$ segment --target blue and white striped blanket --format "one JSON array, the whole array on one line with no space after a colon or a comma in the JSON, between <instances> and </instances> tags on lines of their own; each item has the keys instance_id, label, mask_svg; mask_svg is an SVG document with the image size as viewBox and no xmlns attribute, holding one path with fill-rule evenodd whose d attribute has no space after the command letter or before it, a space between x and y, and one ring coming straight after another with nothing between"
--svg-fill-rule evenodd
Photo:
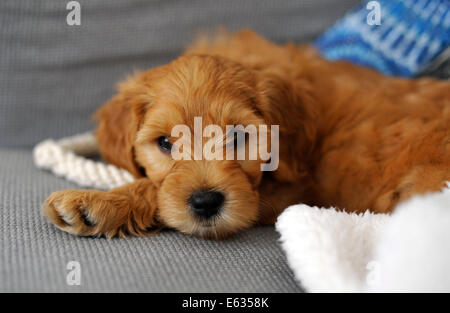
<instances>
[{"instance_id":1,"label":"blue and white striped blanket","mask_svg":"<svg viewBox=\"0 0 450 313\"><path fill-rule=\"evenodd\" d=\"M324 56L331 60L347 60L357 64L368 66L388 75L408 77L416 76L422 70L437 56L450 46L450 0L379 0L377 1L365 1L359 6L348 13L318 39L315 44Z\"/></svg>"}]
</instances>

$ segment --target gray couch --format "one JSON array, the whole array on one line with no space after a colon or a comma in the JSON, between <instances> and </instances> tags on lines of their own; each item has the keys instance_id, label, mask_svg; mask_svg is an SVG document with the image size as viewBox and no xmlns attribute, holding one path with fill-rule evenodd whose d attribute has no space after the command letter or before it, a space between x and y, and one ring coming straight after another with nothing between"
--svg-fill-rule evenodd
<instances>
[{"instance_id":1,"label":"gray couch","mask_svg":"<svg viewBox=\"0 0 450 313\"><path fill-rule=\"evenodd\" d=\"M173 231L165 231L152 237L108 240L75 237L60 231L46 221L40 214L40 205L51 192L76 186L47 172L36 169L32 164L31 149L34 144L47 137L57 138L82 132L94 128L90 118L91 113L113 94L114 84L135 69L143 69L167 62L176 56L197 31L223 25L230 29L251 28L278 42L312 40L358 0L235 0L219 1L199 0L195 1L139 0L81 0L81 26L66 25L66 0L1 0L0 5L0 292L11 291L137 291L160 292L297 292L301 291L290 270L278 242L278 236L273 227L259 227L241 233L226 241L209 241L185 236ZM79 261L81 266L81 286L66 285L66 264L70 261Z\"/></svg>"}]
</instances>

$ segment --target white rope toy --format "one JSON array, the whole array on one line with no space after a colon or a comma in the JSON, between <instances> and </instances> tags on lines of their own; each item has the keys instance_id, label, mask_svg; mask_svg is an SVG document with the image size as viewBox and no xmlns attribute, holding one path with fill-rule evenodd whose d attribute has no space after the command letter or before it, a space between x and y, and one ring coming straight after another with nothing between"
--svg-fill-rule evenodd
<instances>
[{"instance_id":1,"label":"white rope toy","mask_svg":"<svg viewBox=\"0 0 450 313\"><path fill-rule=\"evenodd\" d=\"M57 141L50 139L44 141L36 145L33 151L34 162L37 167L49 170L56 175L82 186L107 190L135 181L134 177L127 171L112 165L86 158L90 156L98 155L98 145L95 136L91 133L85 133L74 136L67 137Z\"/></svg>"}]
</instances>

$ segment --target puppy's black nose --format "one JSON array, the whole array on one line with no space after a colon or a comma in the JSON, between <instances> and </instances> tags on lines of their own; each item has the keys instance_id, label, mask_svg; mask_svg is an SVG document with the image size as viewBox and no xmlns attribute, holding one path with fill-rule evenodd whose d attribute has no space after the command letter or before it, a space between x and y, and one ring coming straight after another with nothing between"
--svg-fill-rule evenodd
<instances>
[{"instance_id":1,"label":"puppy's black nose","mask_svg":"<svg viewBox=\"0 0 450 313\"><path fill-rule=\"evenodd\" d=\"M224 201L224 196L222 193L213 191L199 191L194 193L189 197L188 201L194 213L201 217L208 218L212 217L218 213Z\"/></svg>"}]
</instances>

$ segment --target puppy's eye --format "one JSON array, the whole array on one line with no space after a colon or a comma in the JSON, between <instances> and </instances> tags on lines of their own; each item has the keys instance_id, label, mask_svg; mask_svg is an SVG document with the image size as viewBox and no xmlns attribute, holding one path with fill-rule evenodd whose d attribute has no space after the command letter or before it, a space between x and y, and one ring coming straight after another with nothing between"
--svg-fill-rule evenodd
<instances>
[{"instance_id":1,"label":"puppy's eye","mask_svg":"<svg viewBox=\"0 0 450 313\"><path fill-rule=\"evenodd\" d=\"M247 132L237 131L236 131L231 135L233 139L233 140L229 142L230 145L234 145L236 147L240 147L244 145L249 140L249 136Z\"/></svg>"},{"instance_id":2,"label":"puppy's eye","mask_svg":"<svg viewBox=\"0 0 450 313\"><path fill-rule=\"evenodd\" d=\"M172 145L167 137L162 136L157 139L157 141L158 145L162 152L166 153L170 153L172 148Z\"/></svg>"}]
</instances>

